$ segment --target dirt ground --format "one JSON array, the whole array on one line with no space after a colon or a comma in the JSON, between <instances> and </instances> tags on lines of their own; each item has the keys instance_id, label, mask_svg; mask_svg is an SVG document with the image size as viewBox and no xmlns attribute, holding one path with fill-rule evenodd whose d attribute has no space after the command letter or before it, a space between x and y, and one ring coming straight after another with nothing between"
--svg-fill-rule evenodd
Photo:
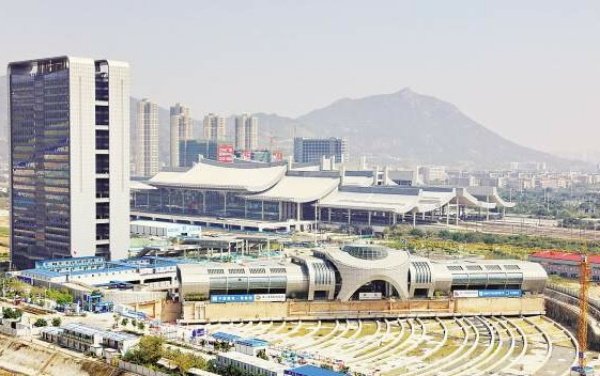
<instances>
[{"instance_id":1,"label":"dirt ground","mask_svg":"<svg viewBox=\"0 0 600 376\"><path fill-rule=\"evenodd\" d=\"M0 376L9 375L26 375L71 376L107 376L115 374L116 370L110 366L101 362L72 355L66 351L49 344L42 345L30 342L25 339L21 339L0 335L0 343L2 343L3 351L0 355Z\"/></svg>"}]
</instances>

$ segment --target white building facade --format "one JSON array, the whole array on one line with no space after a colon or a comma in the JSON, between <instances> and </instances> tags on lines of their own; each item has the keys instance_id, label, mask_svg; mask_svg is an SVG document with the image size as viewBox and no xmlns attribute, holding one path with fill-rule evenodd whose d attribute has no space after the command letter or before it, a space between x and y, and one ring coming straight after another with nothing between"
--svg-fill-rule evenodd
<instances>
[{"instance_id":1,"label":"white building facade","mask_svg":"<svg viewBox=\"0 0 600 376\"><path fill-rule=\"evenodd\" d=\"M207 140L219 141L223 141L226 137L225 126L225 119L222 117L212 113L210 113L204 117L203 124L203 138Z\"/></svg>"},{"instance_id":2,"label":"white building facade","mask_svg":"<svg viewBox=\"0 0 600 376\"><path fill-rule=\"evenodd\" d=\"M235 117L235 140L234 144L235 150L245 150L250 151L258 149L258 118L254 116L250 116L246 114Z\"/></svg>"},{"instance_id":3,"label":"white building facade","mask_svg":"<svg viewBox=\"0 0 600 376\"><path fill-rule=\"evenodd\" d=\"M185 142L193 138L192 125L189 108L182 106L179 102L170 108L170 163L171 167L180 167L180 148L185 146Z\"/></svg>"},{"instance_id":4,"label":"white building facade","mask_svg":"<svg viewBox=\"0 0 600 376\"><path fill-rule=\"evenodd\" d=\"M147 177L152 176L159 172L160 167L159 158L159 145L158 132L159 134L158 108L157 104L152 102L147 99L143 99L138 103L137 112L136 137L136 144L134 145L135 155L135 175Z\"/></svg>"}]
</instances>

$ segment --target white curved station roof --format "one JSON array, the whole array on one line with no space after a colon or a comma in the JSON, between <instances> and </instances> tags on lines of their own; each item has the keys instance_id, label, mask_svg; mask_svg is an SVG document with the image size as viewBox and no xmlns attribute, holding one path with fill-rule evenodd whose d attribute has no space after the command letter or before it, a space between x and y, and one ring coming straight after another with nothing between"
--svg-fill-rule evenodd
<instances>
[{"instance_id":1,"label":"white curved station roof","mask_svg":"<svg viewBox=\"0 0 600 376\"><path fill-rule=\"evenodd\" d=\"M438 209L447 204L456 197L456 191L453 189L422 189L419 195L419 199L418 204L417 211L421 213L425 212L429 212Z\"/></svg>"},{"instance_id":2,"label":"white curved station roof","mask_svg":"<svg viewBox=\"0 0 600 376\"><path fill-rule=\"evenodd\" d=\"M353 172L344 176L342 187L338 189L340 178L338 173L302 171L293 170L286 174L287 169L285 165L270 166L250 165L226 165L203 160L187 171L162 171L146 182L131 182L131 188L138 191L152 189L156 186L177 187L213 190L227 190L252 193L244 197L248 200L303 203L318 201L318 206L331 208L393 212L398 214L413 213L427 213L451 203L477 208L492 209L498 207L513 207L514 203L505 202L499 195L495 187L472 187L464 188L442 187L403 187L396 185L373 186L372 174L367 171Z\"/></svg>"},{"instance_id":3,"label":"white curved station roof","mask_svg":"<svg viewBox=\"0 0 600 376\"><path fill-rule=\"evenodd\" d=\"M153 185L159 185L181 187L236 190L252 192L259 192L264 191L274 186L284 175L286 171L286 166L253 167L239 167L218 165L202 162L200 162L186 172L160 172L150 179L149 183Z\"/></svg>"},{"instance_id":4,"label":"white curved station roof","mask_svg":"<svg viewBox=\"0 0 600 376\"><path fill-rule=\"evenodd\" d=\"M400 194L389 191L387 193L382 190L378 192L375 190L342 189L332 193L320 201L317 205L322 207L342 209L369 210L375 211L379 210L384 211L394 212L398 214L403 214L409 212L418 206L419 196L417 190L407 190L406 194Z\"/></svg>"},{"instance_id":5,"label":"white curved station roof","mask_svg":"<svg viewBox=\"0 0 600 376\"><path fill-rule=\"evenodd\" d=\"M131 180L130 183L130 189L135 190L153 190L157 188L139 181L133 180Z\"/></svg>"},{"instance_id":6,"label":"white curved station roof","mask_svg":"<svg viewBox=\"0 0 600 376\"><path fill-rule=\"evenodd\" d=\"M346 175L344 178L344 185L353 186L361 186L365 187L374 185L373 184L373 178L368 176L350 176Z\"/></svg>"},{"instance_id":7,"label":"white curved station roof","mask_svg":"<svg viewBox=\"0 0 600 376\"><path fill-rule=\"evenodd\" d=\"M480 186L474 186L466 188L466 189L471 195L476 196L480 201L484 198L490 202L495 204L500 207L504 207L511 208L515 206L515 203L509 202L504 200L499 194L496 187Z\"/></svg>"},{"instance_id":8,"label":"white curved station roof","mask_svg":"<svg viewBox=\"0 0 600 376\"><path fill-rule=\"evenodd\" d=\"M487 202L481 201L468 192L466 188L457 188L456 191L457 192L456 197L456 201L461 205L485 209L494 209L496 206L496 204L492 202Z\"/></svg>"},{"instance_id":9,"label":"white curved station roof","mask_svg":"<svg viewBox=\"0 0 600 376\"><path fill-rule=\"evenodd\" d=\"M265 192L254 195L246 196L246 199L258 201L282 201L289 202L304 203L318 200L324 197L336 189L339 183L339 178L323 177L284 176L275 186Z\"/></svg>"}]
</instances>

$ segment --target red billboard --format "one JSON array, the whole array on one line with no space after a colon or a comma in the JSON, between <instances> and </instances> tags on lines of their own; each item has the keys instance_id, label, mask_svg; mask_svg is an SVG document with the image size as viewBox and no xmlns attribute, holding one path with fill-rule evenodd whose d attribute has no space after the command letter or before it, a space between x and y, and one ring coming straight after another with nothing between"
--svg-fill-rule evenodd
<instances>
[{"instance_id":1,"label":"red billboard","mask_svg":"<svg viewBox=\"0 0 600 376\"><path fill-rule=\"evenodd\" d=\"M217 161L224 163L233 163L233 161L234 149L232 144L220 144L218 145L217 154Z\"/></svg>"},{"instance_id":2,"label":"red billboard","mask_svg":"<svg viewBox=\"0 0 600 376\"><path fill-rule=\"evenodd\" d=\"M283 159L283 153L280 151L273 151L272 156L272 161L282 161Z\"/></svg>"}]
</instances>

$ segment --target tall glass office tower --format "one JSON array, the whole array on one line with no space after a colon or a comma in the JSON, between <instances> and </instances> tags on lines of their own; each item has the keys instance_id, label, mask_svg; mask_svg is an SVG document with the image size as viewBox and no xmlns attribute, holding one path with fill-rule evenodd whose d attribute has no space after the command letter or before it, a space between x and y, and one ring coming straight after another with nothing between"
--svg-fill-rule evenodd
<instances>
[{"instance_id":1,"label":"tall glass office tower","mask_svg":"<svg viewBox=\"0 0 600 376\"><path fill-rule=\"evenodd\" d=\"M33 267L35 262L42 259L100 255L110 259L119 259L127 256L129 240L129 67L127 63L71 57L52 58L10 63L8 67L11 181L11 255L13 267L20 269Z\"/></svg>"}]
</instances>

